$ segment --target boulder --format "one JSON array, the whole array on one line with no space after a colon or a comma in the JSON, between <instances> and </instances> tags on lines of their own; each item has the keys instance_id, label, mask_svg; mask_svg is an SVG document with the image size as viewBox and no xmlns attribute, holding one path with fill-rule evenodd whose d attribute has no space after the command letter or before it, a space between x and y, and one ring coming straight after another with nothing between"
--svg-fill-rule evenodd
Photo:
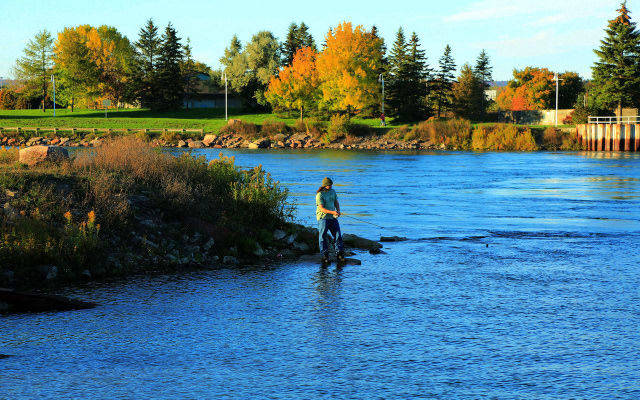
<instances>
[{"instance_id":1,"label":"boulder","mask_svg":"<svg viewBox=\"0 0 640 400\"><path fill-rule=\"evenodd\" d=\"M189 142L188 143L188 147L191 148L201 148L205 147L202 141L191 141Z\"/></svg>"},{"instance_id":2,"label":"boulder","mask_svg":"<svg viewBox=\"0 0 640 400\"><path fill-rule=\"evenodd\" d=\"M97 304L67 298L60 296L55 296L18 292L7 289L0 289L0 303L4 303L8 305L8 311L15 312L39 312L52 311L75 310L93 308Z\"/></svg>"},{"instance_id":3,"label":"boulder","mask_svg":"<svg viewBox=\"0 0 640 400\"><path fill-rule=\"evenodd\" d=\"M230 125L232 125L236 123L240 123L243 122L239 119L229 119L227 124Z\"/></svg>"},{"instance_id":4,"label":"boulder","mask_svg":"<svg viewBox=\"0 0 640 400\"><path fill-rule=\"evenodd\" d=\"M236 257L230 256L224 256L223 260L223 264L227 264L236 265L239 263Z\"/></svg>"},{"instance_id":5,"label":"boulder","mask_svg":"<svg viewBox=\"0 0 640 400\"><path fill-rule=\"evenodd\" d=\"M274 240L278 241L284 239L286 236L286 232L285 232L281 230L277 229L273 232L273 236Z\"/></svg>"},{"instance_id":6,"label":"boulder","mask_svg":"<svg viewBox=\"0 0 640 400\"><path fill-rule=\"evenodd\" d=\"M260 139L253 142L249 143L248 148L253 149L257 149L268 148L272 142L268 139Z\"/></svg>"},{"instance_id":7,"label":"boulder","mask_svg":"<svg viewBox=\"0 0 640 400\"><path fill-rule=\"evenodd\" d=\"M293 248L294 250L299 252L306 253L310 251L310 248L308 244L303 242L294 242L293 244Z\"/></svg>"},{"instance_id":8,"label":"boulder","mask_svg":"<svg viewBox=\"0 0 640 400\"><path fill-rule=\"evenodd\" d=\"M380 238L380 242L395 242L406 241L409 240L405 237L394 236L390 236L386 237L387 236L383 236Z\"/></svg>"},{"instance_id":9,"label":"boulder","mask_svg":"<svg viewBox=\"0 0 640 400\"><path fill-rule=\"evenodd\" d=\"M187 142L183 141L184 140L179 140L177 144L177 147L182 148L187 147Z\"/></svg>"},{"instance_id":10,"label":"boulder","mask_svg":"<svg viewBox=\"0 0 640 400\"><path fill-rule=\"evenodd\" d=\"M32 166L45 162L60 162L68 160L69 156L67 150L61 147L55 146L31 146L33 147L28 147L19 151L19 162L27 165Z\"/></svg>"},{"instance_id":11,"label":"boulder","mask_svg":"<svg viewBox=\"0 0 640 400\"><path fill-rule=\"evenodd\" d=\"M206 134L202 142L204 145L204 146L208 147L212 145L218 138L218 135Z\"/></svg>"},{"instance_id":12,"label":"boulder","mask_svg":"<svg viewBox=\"0 0 640 400\"><path fill-rule=\"evenodd\" d=\"M346 246L353 248L364 249L364 250L379 249L383 247L381 243L371 240L367 239L351 234L344 234L343 237L343 241Z\"/></svg>"}]
</instances>

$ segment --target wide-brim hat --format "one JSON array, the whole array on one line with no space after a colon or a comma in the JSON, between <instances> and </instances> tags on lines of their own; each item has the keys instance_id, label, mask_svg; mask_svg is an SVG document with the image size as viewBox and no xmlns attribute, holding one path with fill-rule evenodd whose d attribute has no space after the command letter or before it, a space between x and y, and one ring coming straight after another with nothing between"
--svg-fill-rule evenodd
<instances>
[{"instance_id":1,"label":"wide-brim hat","mask_svg":"<svg viewBox=\"0 0 640 400\"><path fill-rule=\"evenodd\" d=\"M329 186L333 185L333 182L329 177L325 177L322 182L322 186Z\"/></svg>"}]
</instances>

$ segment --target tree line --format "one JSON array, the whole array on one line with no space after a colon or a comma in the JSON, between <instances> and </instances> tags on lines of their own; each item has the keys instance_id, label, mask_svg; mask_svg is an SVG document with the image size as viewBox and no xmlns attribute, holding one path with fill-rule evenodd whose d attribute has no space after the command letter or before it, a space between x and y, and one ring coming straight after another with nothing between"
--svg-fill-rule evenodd
<instances>
[{"instance_id":1,"label":"tree line","mask_svg":"<svg viewBox=\"0 0 640 400\"><path fill-rule=\"evenodd\" d=\"M203 83L219 90L226 76L231 91L241 98L245 107L252 110L296 111L301 118L310 114L336 114L377 116L383 111L401 122L453 115L481 121L489 111L546 109L555 107L555 73L546 68L530 67L515 71L506 88L500 89L495 103L485 95L492 82L492 67L488 54L483 50L473 64L464 63L456 77L457 66L450 46L446 45L442 54L432 67L415 31L407 37L401 26L389 51L375 26L369 28L344 22L328 30L321 45L317 45L306 24L291 23L284 42L280 43L271 31L259 31L245 45L235 35L220 60L221 68L215 71L206 65L193 59L189 40L183 41L170 23L162 33L151 19L140 29L137 41L132 43L114 27L82 25L63 29L55 39L46 31L39 32L25 47L24 54L16 63L15 75L24 85L17 90L0 89L0 107L7 108L38 104L44 108L50 105L50 76L55 74L57 85L57 102L65 106L91 106L106 98L117 104L130 104L157 110L180 109ZM593 80L586 83L575 71L558 74L560 91L559 108L575 108L582 113L604 113L640 104L640 36L624 1L615 20L610 21L600 48L595 50L598 59L593 68ZM384 81L386 91L383 99L381 89ZM203 82L202 75L211 77Z\"/></svg>"}]
</instances>

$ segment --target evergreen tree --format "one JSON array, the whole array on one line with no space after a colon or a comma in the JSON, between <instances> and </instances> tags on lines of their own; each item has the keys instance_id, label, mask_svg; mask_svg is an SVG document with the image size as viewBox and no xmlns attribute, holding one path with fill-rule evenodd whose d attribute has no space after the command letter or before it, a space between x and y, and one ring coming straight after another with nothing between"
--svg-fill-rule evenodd
<instances>
[{"instance_id":1,"label":"evergreen tree","mask_svg":"<svg viewBox=\"0 0 640 400\"><path fill-rule=\"evenodd\" d=\"M437 117L441 118L442 112L451 107L451 93L454 77L453 72L457 69L451 53L452 52L451 47L447 45L442 56L439 61L439 67L435 77L434 86L434 93L437 112Z\"/></svg>"},{"instance_id":2,"label":"evergreen tree","mask_svg":"<svg viewBox=\"0 0 640 400\"><path fill-rule=\"evenodd\" d=\"M473 71L479 79L482 86L483 94L480 99L482 107L482 117L484 117L488 103L484 91L490 88L490 85L493 79L492 76L492 72L493 68L490 64L490 60L485 50L483 49L477 59L476 64Z\"/></svg>"},{"instance_id":3,"label":"evergreen tree","mask_svg":"<svg viewBox=\"0 0 640 400\"><path fill-rule=\"evenodd\" d=\"M293 60L295 54L301 47L311 47L315 52L316 48L315 42L312 36L309 32L308 26L303 21L299 26L295 23L292 23L289 27L286 39L282 46L282 65L290 65Z\"/></svg>"},{"instance_id":4,"label":"evergreen tree","mask_svg":"<svg viewBox=\"0 0 640 400\"><path fill-rule=\"evenodd\" d=\"M404 32L401 26L396 34L396 38L393 44L388 61L388 78L386 94L386 104L388 104L388 111L390 115L400 120L405 116L406 108L406 101L409 90L408 84L409 66L408 45L405 38Z\"/></svg>"},{"instance_id":5,"label":"evergreen tree","mask_svg":"<svg viewBox=\"0 0 640 400\"><path fill-rule=\"evenodd\" d=\"M183 60L183 49L176 31L169 22L165 30L162 39L162 43L159 50L157 66L158 98L154 105L156 109L177 109L182 107L184 96L184 82L180 67Z\"/></svg>"},{"instance_id":6,"label":"evergreen tree","mask_svg":"<svg viewBox=\"0 0 640 400\"><path fill-rule=\"evenodd\" d=\"M51 35L48 31L44 30L35 35L34 39L30 40L24 50L24 56L17 60L14 72L17 78L26 81L28 86L30 86L41 93L42 99L42 110L45 111L46 104L47 90L50 81L50 77L53 67L53 39Z\"/></svg>"},{"instance_id":7,"label":"evergreen tree","mask_svg":"<svg viewBox=\"0 0 640 400\"><path fill-rule=\"evenodd\" d=\"M623 106L637 104L640 99L640 34L636 29L636 23L631 21L630 13L626 6L626 0L621 5L618 17L610 21L606 31L606 36L601 42L600 49L594 50L599 59L592 68L594 85L598 93L599 102L611 108L616 107L619 116Z\"/></svg>"},{"instance_id":8,"label":"evergreen tree","mask_svg":"<svg viewBox=\"0 0 640 400\"><path fill-rule=\"evenodd\" d=\"M286 66L291 64L295 53L299 47L298 38L298 25L294 22L290 24L286 39L282 46L282 53L283 55L282 64Z\"/></svg>"},{"instance_id":9,"label":"evergreen tree","mask_svg":"<svg viewBox=\"0 0 640 400\"><path fill-rule=\"evenodd\" d=\"M184 56L181 65L181 71L182 77L184 84L184 88L186 103L186 108L189 108L189 102L194 92L195 92L198 81L198 72L196 69L196 63L192 56L191 46L189 37L187 39L187 43L183 47L183 52Z\"/></svg>"},{"instance_id":10,"label":"evergreen tree","mask_svg":"<svg viewBox=\"0 0 640 400\"><path fill-rule=\"evenodd\" d=\"M310 47L315 51L317 50L314 38L309 32L309 28L303 21L298 28L298 36L301 47Z\"/></svg>"},{"instance_id":11,"label":"evergreen tree","mask_svg":"<svg viewBox=\"0 0 640 400\"><path fill-rule=\"evenodd\" d=\"M462 68L458 81L454 83L452 88L453 100L453 106L455 114L460 117L477 121L481 119L484 115L484 105L483 101L484 95L484 84L479 74L474 71L469 64L465 64Z\"/></svg>"},{"instance_id":12,"label":"evergreen tree","mask_svg":"<svg viewBox=\"0 0 640 400\"><path fill-rule=\"evenodd\" d=\"M408 45L409 49L408 57L409 63L408 85L410 89L408 101L409 107L405 116L410 120L415 120L426 119L428 112L426 105L426 99L428 92L427 83L430 78L431 71L428 67L425 51L420 48L419 38L415 32L413 32Z\"/></svg>"},{"instance_id":13,"label":"evergreen tree","mask_svg":"<svg viewBox=\"0 0 640 400\"><path fill-rule=\"evenodd\" d=\"M135 43L136 49L135 61L133 68L133 81L137 83L137 97L142 107L150 108L154 107L154 103L158 95L158 87L156 70L160 48L162 41L158 34L158 29L150 18L144 27L140 29L139 36L139 40Z\"/></svg>"}]
</instances>

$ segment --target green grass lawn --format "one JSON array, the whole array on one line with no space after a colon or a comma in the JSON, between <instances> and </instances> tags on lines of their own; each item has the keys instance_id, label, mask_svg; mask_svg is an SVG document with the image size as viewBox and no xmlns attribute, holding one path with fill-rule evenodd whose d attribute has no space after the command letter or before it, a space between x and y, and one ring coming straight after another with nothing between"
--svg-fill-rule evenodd
<instances>
[{"instance_id":1,"label":"green grass lawn","mask_svg":"<svg viewBox=\"0 0 640 400\"><path fill-rule=\"evenodd\" d=\"M225 125L224 110L218 109L194 109L163 112L158 112L142 109L122 109L108 112L106 119L103 110L76 110L72 112L68 109L58 109L54 118L52 109L45 112L39 110L0 110L0 127L4 127L81 128L141 129L204 129L204 131L217 133L221 127ZM237 110L229 110L229 117L261 125L265 121L281 121L293 126L297 120L296 118L285 118L269 113L248 113ZM355 118L351 121L374 127L379 127L379 119L361 119Z\"/></svg>"}]
</instances>

